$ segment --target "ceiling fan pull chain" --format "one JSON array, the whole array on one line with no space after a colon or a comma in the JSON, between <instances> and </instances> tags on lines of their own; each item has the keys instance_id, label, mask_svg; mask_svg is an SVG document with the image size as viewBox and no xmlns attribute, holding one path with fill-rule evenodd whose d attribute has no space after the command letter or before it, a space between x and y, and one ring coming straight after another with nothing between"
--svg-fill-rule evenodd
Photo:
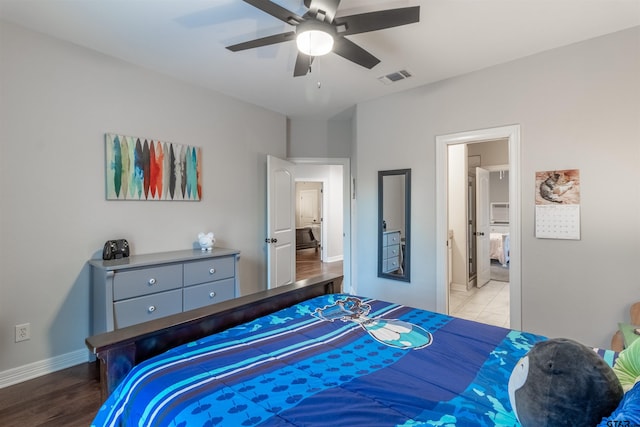
<instances>
[{"instance_id":1,"label":"ceiling fan pull chain","mask_svg":"<svg viewBox=\"0 0 640 427\"><path fill-rule=\"evenodd\" d=\"M320 65L320 58L317 58L316 61L316 72L318 79L316 85L317 85L317 89L321 89L321 85L322 86L320 74L321 74Z\"/></svg>"}]
</instances>

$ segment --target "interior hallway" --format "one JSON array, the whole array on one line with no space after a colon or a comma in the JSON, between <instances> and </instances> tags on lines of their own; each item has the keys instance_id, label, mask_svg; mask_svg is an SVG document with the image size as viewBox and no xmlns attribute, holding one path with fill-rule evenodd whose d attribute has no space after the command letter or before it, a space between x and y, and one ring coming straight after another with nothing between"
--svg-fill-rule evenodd
<instances>
[{"instance_id":1,"label":"interior hallway","mask_svg":"<svg viewBox=\"0 0 640 427\"><path fill-rule=\"evenodd\" d=\"M296 250L296 281L301 280L321 274L328 273L343 274L343 262L341 261L327 263L321 262L320 250L317 251L313 248Z\"/></svg>"},{"instance_id":2,"label":"interior hallway","mask_svg":"<svg viewBox=\"0 0 640 427\"><path fill-rule=\"evenodd\" d=\"M510 328L510 305L509 282L491 280L487 284L480 288L475 287L468 291L451 290L449 299L450 315L466 319L507 328Z\"/></svg>"}]
</instances>

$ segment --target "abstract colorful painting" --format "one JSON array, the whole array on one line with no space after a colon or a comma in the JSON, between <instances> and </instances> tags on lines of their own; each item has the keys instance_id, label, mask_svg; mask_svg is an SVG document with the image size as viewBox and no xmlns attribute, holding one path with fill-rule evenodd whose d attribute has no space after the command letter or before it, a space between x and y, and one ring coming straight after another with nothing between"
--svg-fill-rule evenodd
<instances>
[{"instance_id":1,"label":"abstract colorful painting","mask_svg":"<svg viewBox=\"0 0 640 427\"><path fill-rule=\"evenodd\" d=\"M202 155L201 148L187 145L183 145L142 138L113 134L105 134L106 150L106 200L168 200L197 201L201 200Z\"/></svg>"}]
</instances>

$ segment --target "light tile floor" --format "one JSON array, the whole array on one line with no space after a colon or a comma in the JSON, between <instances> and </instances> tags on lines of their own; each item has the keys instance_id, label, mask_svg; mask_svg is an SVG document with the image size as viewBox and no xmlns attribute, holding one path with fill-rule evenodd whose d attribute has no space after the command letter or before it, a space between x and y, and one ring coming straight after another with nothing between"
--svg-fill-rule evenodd
<instances>
[{"instance_id":1,"label":"light tile floor","mask_svg":"<svg viewBox=\"0 0 640 427\"><path fill-rule=\"evenodd\" d=\"M450 314L457 317L503 327L509 328L510 322L510 318L509 309L510 305L509 282L492 281L480 288L475 287L468 291L451 290L449 300Z\"/></svg>"}]
</instances>

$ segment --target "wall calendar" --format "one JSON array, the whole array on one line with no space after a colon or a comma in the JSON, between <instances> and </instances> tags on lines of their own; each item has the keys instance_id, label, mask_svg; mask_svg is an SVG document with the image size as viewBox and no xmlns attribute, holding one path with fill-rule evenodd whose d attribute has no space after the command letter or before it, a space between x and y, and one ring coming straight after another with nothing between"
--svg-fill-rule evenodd
<instances>
[{"instance_id":1,"label":"wall calendar","mask_svg":"<svg viewBox=\"0 0 640 427\"><path fill-rule=\"evenodd\" d=\"M580 240L580 178L578 169L568 169L570 170L536 172L535 229L535 237L539 238Z\"/></svg>"}]
</instances>

